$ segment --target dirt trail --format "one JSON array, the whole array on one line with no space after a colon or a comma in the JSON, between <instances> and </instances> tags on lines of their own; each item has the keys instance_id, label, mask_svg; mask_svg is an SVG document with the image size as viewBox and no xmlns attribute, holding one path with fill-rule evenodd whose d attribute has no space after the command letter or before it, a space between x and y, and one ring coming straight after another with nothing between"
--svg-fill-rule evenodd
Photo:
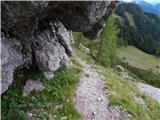
<instances>
[{"instance_id":1,"label":"dirt trail","mask_svg":"<svg viewBox=\"0 0 160 120\"><path fill-rule=\"evenodd\" d=\"M96 69L94 69L84 61L80 60L82 59L77 58L79 61L84 67L83 69L84 73L81 77L80 80L79 84L77 88L76 95L76 107L79 112L82 116L83 120L123 120L129 120L132 118L127 113L123 111L121 107L116 106L112 107L108 107L108 97L106 93L105 95L105 91L103 88L103 76L96 72Z\"/></svg>"},{"instance_id":2,"label":"dirt trail","mask_svg":"<svg viewBox=\"0 0 160 120\"><path fill-rule=\"evenodd\" d=\"M160 103L160 89L150 85L144 84L139 82L137 83L139 90L140 88L140 92L141 91L145 94L149 96Z\"/></svg>"}]
</instances>

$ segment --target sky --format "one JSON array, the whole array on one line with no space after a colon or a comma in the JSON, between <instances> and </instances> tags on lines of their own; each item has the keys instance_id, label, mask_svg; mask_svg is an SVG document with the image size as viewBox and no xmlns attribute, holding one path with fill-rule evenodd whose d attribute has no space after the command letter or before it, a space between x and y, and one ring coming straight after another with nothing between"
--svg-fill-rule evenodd
<instances>
[{"instance_id":1,"label":"sky","mask_svg":"<svg viewBox=\"0 0 160 120\"><path fill-rule=\"evenodd\" d=\"M160 3L160 0L143 0L145 1L149 3ZM128 2L132 1L134 0L122 0ZM142 1L142 0L138 0L141 1Z\"/></svg>"}]
</instances>

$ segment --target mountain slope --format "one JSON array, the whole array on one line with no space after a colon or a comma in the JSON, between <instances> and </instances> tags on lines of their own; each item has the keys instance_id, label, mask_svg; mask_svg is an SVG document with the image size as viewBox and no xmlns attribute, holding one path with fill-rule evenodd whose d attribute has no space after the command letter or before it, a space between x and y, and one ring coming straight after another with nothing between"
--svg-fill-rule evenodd
<instances>
[{"instance_id":1,"label":"mountain slope","mask_svg":"<svg viewBox=\"0 0 160 120\"><path fill-rule=\"evenodd\" d=\"M117 52L118 60L119 63L117 64L120 64L136 75L137 80L140 80L142 82L147 83L153 86L160 88L160 58L154 56L146 53L132 46L128 46L126 47L122 47L118 48Z\"/></svg>"},{"instance_id":2,"label":"mountain slope","mask_svg":"<svg viewBox=\"0 0 160 120\"><path fill-rule=\"evenodd\" d=\"M122 77L119 72L111 68L102 66L98 64L96 64L94 59L89 55L79 49L76 48L75 51L77 55L81 57L82 60L84 60L96 70L99 74L104 76L105 87L106 93L109 97L109 106L112 107L114 106L119 107L123 110L130 114L132 116L127 116L133 118L133 120L144 120L148 119L155 120L159 120L160 115L159 117L160 104L156 101L144 94L140 92L140 91L134 78L132 82L132 76L125 77L127 72L122 72Z\"/></svg>"},{"instance_id":3,"label":"mountain slope","mask_svg":"<svg viewBox=\"0 0 160 120\"><path fill-rule=\"evenodd\" d=\"M117 14L120 21L119 24L120 29L120 33L119 37L123 39L124 40L128 41L129 44L133 45L142 50L150 54L153 54L159 56L160 54L160 18L153 14L145 13L142 11L138 5L131 3L124 3L119 5L115 12Z\"/></svg>"},{"instance_id":4,"label":"mountain slope","mask_svg":"<svg viewBox=\"0 0 160 120\"><path fill-rule=\"evenodd\" d=\"M151 70L156 74L160 74L160 58L154 56L146 53L138 49L133 46L126 46L128 47L123 47L119 48L117 52L119 54L117 54L123 61L128 62L128 64L132 65L131 66L145 70Z\"/></svg>"},{"instance_id":5,"label":"mountain slope","mask_svg":"<svg viewBox=\"0 0 160 120\"><path fill-rule=\"evenodd\" d=\"M159 3L157 4L156 5L157 9L158 7L158 13L160 17L160 3Z\"/></svg>"}]
</instances>

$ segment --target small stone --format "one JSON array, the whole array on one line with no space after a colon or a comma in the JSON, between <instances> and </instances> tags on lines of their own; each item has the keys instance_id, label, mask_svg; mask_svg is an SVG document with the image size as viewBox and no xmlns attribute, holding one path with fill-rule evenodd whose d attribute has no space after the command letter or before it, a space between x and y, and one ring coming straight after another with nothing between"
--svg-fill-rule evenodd
<instances>
[{"instance_id":1,"label":"small stone","mask_svg":"<svg viewBox=\"0 0 160 120\"><path fill-rule=\"evenodd\" d=\"M31 113L27 112L28 117L32 117L34 115Z\"/></svg>"},{"instance_id":2,"label":"small stone","mask_svg":"<svg viewBox=\"0 0 160 120\"><path fill-rule=\"evenodd\" d=\"M33 95L32 98L32 100L35 100L36 99Z\"/></svg>"},{"instance_id":3,"label":"small stone","mask_svg":"<svg viewBox=\"0 0 160 120\"><path fill-rule=\"evenodd\" d=\"M120 72L124 72L124 68L120 65L116 65L117 70Z\"/></svg>"},{"instance_id":4,"label":"small stone","mask_svg":"<svg viewBox=\"0 0 160 120\"><path fill-rule=\"evenodd\" d=\"M63 116L62 118L61 116L61 120L67 120L67 116Z\"/></svg>"},{"instance_id":5,"label":"small stone","mask_svg":"<svg viewBox=\"0 0 160 120\"><path fill-rule=\"evenodd\" d=\"M101 101L101 99L102 98L98 97L98 101Z\"/></svg>"},{"instance_id":6,"label":"small stone","mask_svg":"<svg viewBox=\"0 0 160 120\"><path fill-rule=\"evenodd\" d=\"M49 80L51 80L54 76L53 72L44 72L45 77Z\"/></svg>"},{"instance_id":7,"label":"small stone","mask_svg":"<svg viewBox=\"0 0 160 120\"><path fill-rule=\"evenodd\" d=\"M96 112L92 112L91 119L95 119Z\"/></svg>"},{"instance_id":8,"label":"small stone","mask_svg":"<svg viewBox=\"0 0 160 120\"><path fill-rule=\"evenodd\" d=\"M90 52L90 49L85 46L82 44L80 44L79 47L81 50L87 54L91 53Z\"/></svg>"},{"instance_id":9,"label":"small stone","mask_svg":"<svg viewBox=\"0 0 160 120\"><path fill-rule=\"evenodd\" d=\"M28 94L34 90L37 91L42 91L44 88L43 84L39 81L37 80L31 81L33 80L27 80L25 85L23 89L23 96L25 96L30 95Z\"/></svg>"},{"instance_id":10,"label":"small stone","mask_svg":"<svg viewBox=\"0 0 160 120\"><path fill-rule=\"evenodd\" d=\"M105 91L105 94L108 94L108 91Z\"/></svg>"},{"instance_id":11,"label":"small stone","mask_svg":"<svg viewBox=\"0 0 160 120\"><path fill-rule=\"evenodd\" d=\"M101 94L98 98L99 103L101 101L103 101L102 96Z\"/></svg>"}]
</instances>

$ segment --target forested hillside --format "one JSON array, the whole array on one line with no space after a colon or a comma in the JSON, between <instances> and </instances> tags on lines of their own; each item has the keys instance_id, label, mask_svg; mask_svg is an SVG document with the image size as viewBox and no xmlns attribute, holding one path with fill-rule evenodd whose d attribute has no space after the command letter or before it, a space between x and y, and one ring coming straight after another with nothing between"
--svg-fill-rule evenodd
<instances>
[{"instance_id":1,"label":"forested hillside","mask_svg":"<svg viewBox=\"0 0 160 120\"><path fill-rule=\"evenodd\" d=\"M142 12L142 11L138 5L131 3L123 3L118 6L115 13L118 15L120 32L119 36L121 39L119 40L119 44L129 44L133 45L147 53L152 54L158 56L160 56L160 19L158 16L151 14Z\"/></svg>"}]
</instances>

